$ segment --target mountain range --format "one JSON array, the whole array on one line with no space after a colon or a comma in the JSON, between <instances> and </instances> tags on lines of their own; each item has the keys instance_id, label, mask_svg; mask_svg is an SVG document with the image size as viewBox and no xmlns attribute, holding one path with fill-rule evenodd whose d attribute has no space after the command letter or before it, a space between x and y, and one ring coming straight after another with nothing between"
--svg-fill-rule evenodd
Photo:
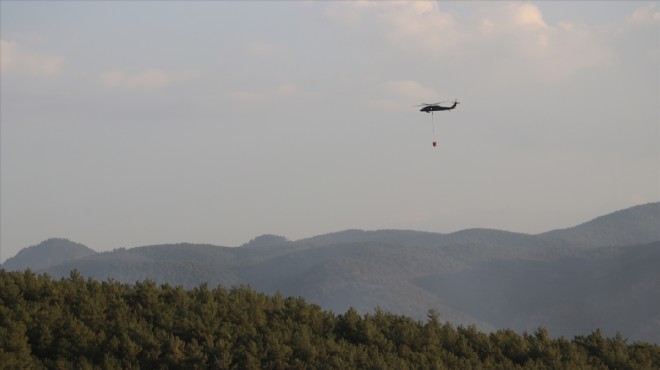
<instances>
[{"instance_id":1,"label":"mountain range","mask_svg":"<svg viewBox=\"0 0 660 370\"><path fill-rule=\"evenodd\" d=\"M423 320L430 309L438 312L442 320L462 325L476 325L481 331L508 328L518 331L532 331L543 325L554 336L586 335L598 328L610 336L620 333L628 339L660 343L660 203L649 203L608 214L577 226L534 235L487 229L469 229L447 234L402 230L348 230L295 241L273 235L259 236L238 248L186 243L148 246L98 253L86 246L64 239L50 239L22 250L2 265L5 270L30 270L65 279L74 268L84 276L100 280L112 279L128 283L149 279L157 283L193 287L201 284L234 286L246 284L262 292L304 297L308 301L335 312L345 312L350 306L365 314L377 308Z\"/></svg>"}]
</instances>

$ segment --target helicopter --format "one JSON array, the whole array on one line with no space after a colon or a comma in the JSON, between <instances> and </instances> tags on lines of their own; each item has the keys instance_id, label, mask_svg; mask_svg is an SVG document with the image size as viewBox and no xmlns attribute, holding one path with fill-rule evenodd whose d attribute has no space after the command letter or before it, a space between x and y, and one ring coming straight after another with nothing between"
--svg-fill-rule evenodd
<instances>
[{"instance_id":1,"label":"helicopter","mask_svg":"<svg viewBox=\"0 0 660 370\"><path fill-rule=\"evenodd\" d=\"M435 138L435 126L433 120L433 112L438 111L449 111L456 108L457 104L461 103L455 99L452 105L448 107L446 106L442 106L439 104L450 102L448 101L444 101L436 103L423 103L416 106L423 106L420 110L422 112L431 113L432 117L432 122L433 134ZM432 143L433 147L437 147L437 141L434 140Z\"/></svg>"},{"instance_id":2,"label":"helicopter","mask_svg":"<svg viewBox=\"0 0 660 370\"><path fill-rule=\"evenodd\" d=\"M431 113L435 111L439 111L450 110L456 108L457 104L461 103L456 100L454 100L453 106L447 107L442 106L438 105L449 101L445 101L436 103L422 103L417 106L423 106L423 108L419 110L422 112Z\"/></svg>"}]
</instances>

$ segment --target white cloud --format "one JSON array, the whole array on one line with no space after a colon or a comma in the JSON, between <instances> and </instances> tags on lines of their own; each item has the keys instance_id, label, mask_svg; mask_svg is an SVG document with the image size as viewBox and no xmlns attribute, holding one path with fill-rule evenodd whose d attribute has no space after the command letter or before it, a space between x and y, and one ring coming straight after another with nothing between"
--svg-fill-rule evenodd
<instances>
[{"instance_id":1,"label":"white cloud","mask_svg":"<svg viewBox=\"0 0 660 370\"><path fill-rule=\"evenodd\" d=\"M291 83L285 83L274 87L257 90L237 90L225 94L225 98L232 101L242 103L263 103L290 96L298 92L298 87Z\"/></svg>"},{"instance_id":2,"label":"white cloud","mask_svg":"<svg viewBox=\"0 0 660 370\"><path fill-rule=\"evenodd\" d=\"M515 4L497 4L485 6L478 9L477 19L481 26L481 33L475 34L475 36L485 36L499 38L507 34L528 32L527 33L543 32L549 28L544 19L539 9L532 4Z\"/></svg>"},{"instance_id":3,"label":"white cloud","mask_svg":"<svg viewBox=\"0 0 660 370\"><path fill-rule=\"evenodd\" d=\"M560 81L570 77L581 70L608 64L612 58L612 53L606 42L607 36L602 31L584 24L565 22L559 22L555 25L547 24L539 8L532 3L510 3L482 7L478 13L479 32L471 34L470 41L473 50L491 50L491 55L480 55L492 61L499 68L500 76L505 79L518 79L549 83Z\"/></svg>"},{"instance_id":4,"label":"white cloud","mask_svg":"<svg viewBox=\"0 0 660 370\"><path fill-rule=\"evenodd\" d=\"M660 58L660 45L657 40L660 34L660 11L656 3L650 3L634 10L631 14L626 17L625 22L619 27L617 36L625 38L627 43L632 45L637 44L639 45L646 44L646 50L640 51L649 57L655 64ZM653 33L647 32L651 29Z\"/></svg>"},{"instance_id":5,"label":"white cloud","mask_svg":"<svg viewBox=\"0 0 660 370\"><path fill-rule=\"evenodd\" d=\"M517 4L510 4L509 7L510 12L513 14L513 18L517 26L543 29L548 29L548 27L544 20L540 11L535 5L527 3Z\"/></svg>"},{"instance_id":6,"label":"white cloud","mask_svg":"<svg viewBox=\"0 0 660 370\"><path fill-rule=\"evenodd\" d=\"M394 2L379 15L380 20L386 24L389 36L392 41L401 45L411 45L417 48L439 53L445 52L457 46L462 37L458 32L457 23L453 15L439 10L437 2Z\"/></svg>"},{"instance_id":7,"label":"white cloud","mask_svg":"<svg viewBox=\"0 0 660 370\"><path fill-rule=\"evenodd\" d=\"M400 47L405 48L423 49L434 54L445 52L460 43L460 36L457 32L457 24L453 15L440 10L436 1L388 1L376 2L358 1L356 2L342 2L332 3L326 12L331 19L341 19L347 24L355 26L361 23L376 22L389 41Z\"/></svg>"},{"instance_id":8,"label":"white cloud","mask_svg":"<svg viewBox=\"0 0 660 370\"><path fill-rule=\"evenodd\" d=\"M454 61L478 59L489 60L494 73L505 79L518 78L524 80L551 82L570 77L579 70L605 64L611 59L611 52L606 43L607 37L595 29L586 25L563 22L552 26L546 22L540 9L532 3L481 3L473 7L473 14L462 17L442 9L442 2L390 2L364 3L343 2L330 4L332 19L342 18L336 14L343 10L354 23L358 22L364 27L373 26L380 30L376 33L386 35L386 40L401 51L418 54L423 57L441 60L450 59ZM645 12L640 18L648 17L648 8Z\"/></svg>"},{"instance_id":9,"label":"white cloud","mask_svg":"<svg viewBox=\"0 0 660 370\"><path fill-rule=\"evenodd\" d=\"M627 19L628 22L641 25L645 24L660 23L660 10L657 9L656 3L650 3L645 6L636 9Z\"/></svg>"},{"instance_id":10,"label":"white cloud","mask_svg":"<svg viewBox=\"0 0 660 370\"><path fill-rule=\"evenodd\" d=\"M27 50L23 46L16 42L2 39L0 42L0 69L3 74L8 73L26 73L35 76L53 76L62 72L64 62L64 58L57 56L44 54Z\"/></svg>"},{"instance_id":11,"label":"white cloud","mask_svg":"<svg viewBox=\"0 0 660 370\"><path fill-rule=\"evenodd\" d=\"M99 78L101 83L108 88L148 89L153 89L165 87L174 83L189 80L197 76L197 72L193 70L167 71L157 68L149 69L137 72L127 72L123 70L119 70L109 71L101 74Z\"/></svg>"}]
</instances>

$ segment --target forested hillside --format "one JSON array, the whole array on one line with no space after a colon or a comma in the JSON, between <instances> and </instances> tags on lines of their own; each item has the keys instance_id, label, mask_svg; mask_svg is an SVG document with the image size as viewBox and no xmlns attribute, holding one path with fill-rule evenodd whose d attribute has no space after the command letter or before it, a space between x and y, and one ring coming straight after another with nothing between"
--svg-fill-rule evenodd
<instances>
[{"instance_id":1,"label":"forested hillside","mask_svg":"<svg viewBox=\"0 0 660 370\"><path fill-rule=\"evenodd\" d=\"M133 284L85 279L76 271L59 281L29 272L7 272L0 269L0 364L3 369L38 369L42 368L109 369L280 369L284 368L343 369L526 369L645 369L660 368L660 346L641 342L629 343L622 336L606 337L599 331L569 339L563 338L551 339L544 327L522 335L506 329L486 334L473 327L453 326L431 311L425 321L419 321L379 310L362 316L353 309L337 314L308 303L304 299L262 294L247 287L213 288L203 285L188 290L146 281Z\"/></svg>"},{"instance_id":2,"label":"forested hillside","mask_svg":"<svg viewBox=\"0 0 660 370\"><path fill-rule=\"evenodd\" d=\"M651 243L660 240L660 203L648 203L611 213L574 227L570 228L551 231L540 235L561 239L574 244L594 247L603 246L619 246Z\"/></svg>"},{"instance_id":3,"label":"forested hillside","mask_svg":"<svg viewBox=\"0 0 660 370\"><path fill-rule=\"evenodd\" d=\"M27 266L36 272L44 272L57 279L68 276L74 268L85 278L132 283L147 280L192 289L204 283L211 287L248 285L261 293L300 297L327 310L343 313L352 307L360 314L373 313L376 307L422 321L430 308L441 312L443 319L457 325L474 325L483 332L509 328L517 332L531 331L540 326L546 327L551 337L585 335L599 328L606 336L613 336L618 332L628 339L660 344L660 202L630 208L600 217L573 228L535 235L476 228L445 234L399 230L349 230L296 241L273 235L260 236L239 247L227 247L186 243L125 248L99 254L79 244L73 248L49 241L26 249L2 265L7 270L24 270ZM86 256L62 253L59 263L53 264L53 255L72 250L86 251Z\"/></svg>"}]
</instances>

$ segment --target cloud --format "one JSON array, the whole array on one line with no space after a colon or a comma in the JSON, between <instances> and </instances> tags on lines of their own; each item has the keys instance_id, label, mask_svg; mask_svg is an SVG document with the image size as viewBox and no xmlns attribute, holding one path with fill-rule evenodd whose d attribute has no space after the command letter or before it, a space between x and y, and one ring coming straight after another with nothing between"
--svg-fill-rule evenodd
<instances>
[{"instance_id":1,"label":"cloud","mask_svg":"<svg viewBox=\"0 0 660 370\"><path fill-rule=\"evenodd\" d=\"M539 9L533 4L524 3L522 4L510 4L509 7L516 25L523 27L527 27L543 29L547 29L549 28L543 19L542 15Z\"/></svg>"},{"instance_id":2,"label":"cloud","mask_svg":"<svg viewBox=\"0 0 660 370\"><path fill-rule=\"evenodd\" d=\"M153 89L162 88L172 84L192 79L198 75L197 71L191 70L167 71L157 68L152 68L137 72L127 72L123 70L117 70L105 72L100 75L99 79L102 84L109 88L145 89Z\"/></svg>"},{"instance_id":3,"label":"cloud","mask_svg":"<svg viewBox=\"0 0 660 370\"><path fill-rule=\"evenodd\" d=\"M497 46L497 52L488 56L498 63L504 62L509 63L510 68L502 68L502 77L511 78L519 76L526 80L548 83L554 83L568 79L580 71L609 64L613 53L606 43L607 36L600 31L584 24L568 22L560 22L552 27L545 23L538 9L532 10L532 4L522 4L527 6L517 4L509 16L497 21L497 25L490 31L495 33L488 38Z\"/></svg>"},{"instance_id":4,"label":"cloud","mask_svg":"<svg viewBox=\"0 0 660 370\"><path fill-rule=\"evenodd\" d=\"M36 76L53 76L61 73L63 68L64 58L57 56L44 54L27 50L19 43L12 41L0 39L0 69L3 74L10 73L24 73Z\"/></svg>"},{"instance_id":5,"label":"cloud","mask_svg":"<svg viewBox=\"0 0 660 370\"><path fill-rule=\"evenodd\" d=\"M274 87L257 90L237 90L225 94L225 98L232 101L242 103L263 103L290 96L298 92L297 86L291 83L285 83Z\"/></svg>"},{"instance_id":6,"label":"cloud","mask_svg":"<svg viewBox=\"0 0 660 370\"><path fill-rule=\"evenodd\" d=\"M611 60L611 52L606 43L607 37L598 30L583 24L563 22L553 25L547 24L539 7L530 3L480 3L469 7L473 13L461 16L443 9L443 2L375 2L366 4L349 2L331 3L330 19L342 19L337 13L344 11L353 24L358 24L363 27L377 27L379 35L385 35L385 41L404 52L417 54L425 58L456 61L489 60L493 73L507 79L518 77L523 80L550 82L568 78L580 70L606 64ZM655 16L647 14L653 10L648 7L640 11L636 18L645 19Z\"/></svg>"},{"instance_id":7,"label":"cloud","mask_svg":"<svg viewBox=\"0 0 660 370\"><path fill-rule=\"evenodd\" d=\"M330 3L326 11L328 18L339 21L349 26L354 26L376 23L388 40L401 48L413 48L422 49L432 53L445 51L453 47L460 41L456 26L456 20L451 13L441 11L437 2L425 1L415 1L411 2L401 1L351 1Z\"/></svg>"},{"instance_id":8,"label":"cloud","mask_svg":"<svg viewBox=\"0 0 660 370\"><path fill-rule=\"evenodd\" d=\"M660 11L656 3L651 3L635 9L631 14L626 17L625 23L620 26L618 30L618 36L625 38L627 43L631 45L646 45L646 50L639 50L645 54L655 63L660 59L660 45L658 42L658 28L660 25ZM649 34L650 29L653 33Z\"/></svg>"},{"instance_id":9,"label":"cloud","mask_svg":"<svg viewBox=\"0 0 660 370\"><path fill-rule=\"evenodd\" d=\"M650 3L645 6L638 8L627 18L627 22L640 25L650 24L654 24L660 23L660 10L657 9L657 4L653 3Z\"/></svg>"},{"instance_id":10,"label":"cloud","mask_svg":"<svg viewBox=\"0 0 660 370\"><path fill-rule=\"evenodd\" d=\"M409 45L419 49L433 50L433 53L443 53L456 47L462 38L459 32L457 21L451 13L441 11L436 2L419 2L405 3L394 2L381 12L378 18L386 25L390 40L402 46Z\"/></svg>"},{"instance_id":11,"label":"cloud","mask_svg":"<svg viewBox=\"0 0 660 370\"><path fill-rule=\"evenodd\" d=\"M365 0L356 0L358 1L344 2L334 2L329 4L325 9L325 15L329 18L350 25L356 25L363 21L363 11L374 8L379 3Z\"/></svg>"},{"instance_id":12,"label":"cloud","mask_svg":"<svg viewBox=\"0 0 660 370\"><path fill-rule=\"evenodd\" d=\"M541 34L547 32L551 29L545 21L541 12L535 5L527 3L514 3L512 4L497 4L484 6L478 9L475 17L473 21L478 25L475 32L472 32L473 41L487 41L491 42L514 35L517 36L522 36L526 34Z\"/></svg>"},{"instance_id":13,"label":"cloud","mask_svg":"<svg viewBox=\"0 0 660 370\"><path fill-rule=\"evenodd\" d=\"M608 64L612 59L612 51L606 44L607 36L602 30L584 24L563 21L553 25L546 22L541 11L536 5L529 3L513 3L509 4L495 4L482 7L478 10L476 19L478 32L471 32L464 28L464 32L470 35L464 38L473 50L484 50L479 56L492 62L501 78L516 80L528 80L547 83L552 83L569 78L579 71Z\"/></svg>"}]
</instances>

